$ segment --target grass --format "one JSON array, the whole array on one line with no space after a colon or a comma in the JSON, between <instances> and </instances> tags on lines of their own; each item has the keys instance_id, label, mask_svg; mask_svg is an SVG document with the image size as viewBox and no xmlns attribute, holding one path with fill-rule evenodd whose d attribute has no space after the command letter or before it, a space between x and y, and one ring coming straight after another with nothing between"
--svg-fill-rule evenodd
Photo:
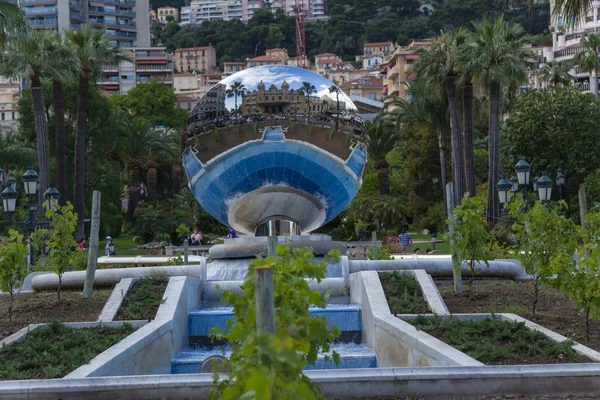
<instances>
[{"instance_id":1,"label":"grass","mask_svg":"<svg viewBox=\"0 0 600 400\"><path fill-rule=\"evenodd\" d=\"M118 256L143 255L147 255L149 251L137 249L138 244L133 241L133 236L127 233L121 233L118 237L114 237L112 240L115 246L115 251ZM105 256L104 251L105 241L101 241L99 256Z\"/></svg>"},{"instance_id":2,"label":"grass","mask_svg":"<svg viewBox=\"0 0 600 400\"><path fill-rule=\"evenodd\" d=\"M537 363L536 358L546 362L578 362L582 360L572 348L573 341L569 340L561 343L553 341L541 333L527 328L523 323L505 321L497 318L489 319L461 321L455 318L443 319L439 317L429 317L419 316L414 320L408 321L418 329L425 331L481 362L488 364L520 364Z\"/></svg>"},{"instance_id":3,"label":"grass","mask_svg":"<svg viewBox=\"0 0 600 400\"><path fill-rule=\"evenodd\" d=\"M89 329L77 329L69 328L57 322L52 322L48 327L38 329L30 333L25 342L0 349L0 379L7 380L61 378L79 367L88 363L91 359L131 334L134 330L128 323L119 328L111 328L103 326Z\"/></svg>"},{"instance_id":4,"label":"grass","mask_svg":"<svg viewBox=\"0 0 600 400\"><path fill-rule=\"evenodd\" d=\"M421 289L419 284L411 274L395 271L390 273L380 273L379 275L388 303L393 314L415 314L426 313L429 311L427 305L423 299Z\"/></svg>"},{"instance_id":5,"label":"grass","mask_svg":"<svg viewBox=\"0 0 600 400\"><path fill-rule=\"evenodd\" d=\"M134 284L124 299L117 318L120 320L150 320L154 319L157 311L162 301L164 292L168 283L168 278L155 278L147 277L138 279Z\"/></svg>"}]
</instances>

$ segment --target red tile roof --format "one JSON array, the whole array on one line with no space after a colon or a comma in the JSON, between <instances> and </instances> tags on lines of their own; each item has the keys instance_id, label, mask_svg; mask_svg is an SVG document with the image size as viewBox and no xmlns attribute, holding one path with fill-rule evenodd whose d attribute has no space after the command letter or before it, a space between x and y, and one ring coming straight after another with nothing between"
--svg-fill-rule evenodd
<instances>
[{"instance_id":1,"label":"red tile roof","mask_svg":"<svg viewBox=\"0 0 600 400\"><path fill-rule=\"evenodd\" d=\"M339 63L339 60L335 58L329 58L325 59L322 59L318 61L318 64L325 63L332 63L336 64Z\"/></svg>"},{"instance_id":2,"label":"red tile roof","mask_svg":"<svg viewBox=\"0 0 600 400\"><path fill-rule=\"evenodd\" d=\"M353 86L357 86L360 88L379 88L383 87L383 79L370 76L365 76L345 83L340 86L342 88L350 88ZM360 80L364 80L365 83L360 83Z\"/></svg>"},{"instance_id":3,"label":"red tile roof","mask_svg":"<svg viewBox=\"0 0 600 400\"><path fill-rule=\"evenodd\" d=\"M314 56L317 57L332 56L334 56L335 58L336 55L332 53L322 53Z\"/></svg>"},{"instance_id":4,"label":"red tile roof","mask_svg":"<svg viewBox=\"0 0 600 400\"><path fill-rule=\"evenodd\" d=\"M247 63L245 62L224 62L224 65L244 65Z\"/></svg>"},{"instance_id":5,"label":"red tile roof","mask_svg":"<svg viewBox=\"0 0 600 400\"><path fill-rule=\"evenodd\" d=\"M202 47L184 48L179 48L175 50L175 52L188 51L206 50L214 47L210 46L202 46Z\"/></svg>"},{"instance_id":6,"label":"red tile roof","mask_svg":"<svg viewBox=\"0 0 600 400\"><path fill-rule=\"evenodd\" d=\"M177 101L178 103L185 102L194 102L198 100L196 98L185 95L178 95L177 97Z\"/></svg>"},{"instance_id":7,"label":"red tile roof","mask_svg":"<svg viewBox=\"0 0 600 400\"><path fill-rule=\"evenodd\" d=\"M276 61L281 62L281 60L279 57L269 56L260 56L252 58L251 58L247 61Z\"/></svg>"}]
</instances>

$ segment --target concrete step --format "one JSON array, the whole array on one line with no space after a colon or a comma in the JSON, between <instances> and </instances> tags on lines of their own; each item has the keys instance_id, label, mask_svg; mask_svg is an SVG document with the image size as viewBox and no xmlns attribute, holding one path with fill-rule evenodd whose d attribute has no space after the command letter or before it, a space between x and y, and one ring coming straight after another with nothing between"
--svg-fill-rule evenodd
<instances>
[{"instance_id":1,"label":"concrete step","mask_svg":"<svg viewBox=\"0 0 600 400\"><path fill-rule=\"evenodd\" d=\"M308 366L304 370L321 369L336 369L377 368L377 363L376 356L374 351L362 344L348 343L335 343L331 345L331 350L340 353L340 363L336 366L333 360L325 361L323 355L319 355L315 364ZM231 352L228 346L211 346L207 347L200 347L188 349L177 355L172 361L172 374L184 374L199 373L201 365L207 357L217 355L229 357Z\"/></svg>"},{"instance_id":2,"label":"concrete step","mask_svg":"<svg viewBox=\"0 0 600 400\"><path fill-rule=\"evenodd\" d=\"M206 337L214 327L227 328L226 322L234 315L231 307L215 307L196 310L188 313L189 331L189 337ZM343 332L360 332L362 329L362 320L360 307L350 304L335 304L329 305L325 308L310 308L309 311L314 315L326 317L329 322L336 326Z\"/></svg>"}]
</instances>

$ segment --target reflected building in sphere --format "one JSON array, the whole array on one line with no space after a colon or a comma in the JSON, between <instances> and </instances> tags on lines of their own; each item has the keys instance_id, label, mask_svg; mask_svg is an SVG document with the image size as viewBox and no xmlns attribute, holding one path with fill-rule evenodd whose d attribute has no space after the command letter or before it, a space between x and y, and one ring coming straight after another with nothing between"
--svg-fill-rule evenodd
<instances>
[{"instance_id":1,"label":"reflected building in sphere","mask_svg":"<svg viewBox=\"0 0 600 400\"><path fill-rule=\"evenodd\" d=\"M201 98L190 115L184 135L186 146L183 157L190 189L202 207L220 222L247 235L296 234L314 231L340 214L355 196L360 187L367 158L366 149L358 139L362 133L362 122L352 101L335 85L321 76L300 68L277 65L247 69L223 79Z\"/></svg>"}]
</instances>

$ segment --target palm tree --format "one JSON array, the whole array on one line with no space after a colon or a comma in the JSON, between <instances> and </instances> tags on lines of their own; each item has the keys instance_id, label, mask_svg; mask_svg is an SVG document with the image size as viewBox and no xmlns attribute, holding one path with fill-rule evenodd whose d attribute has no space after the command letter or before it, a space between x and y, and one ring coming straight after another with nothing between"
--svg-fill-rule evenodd
<instances>
[{"instance_id":1,"label":"palm tree","mask_svg":"<svg viewBox=\"0 0 600 400\"><path fill-rule=\"evenodd\" d=\"M337 133L339 130L340 108L339 105L340 105L339 100L340 90L337 86L333 85L331 85L328 90L331 94L335 93L336 97L336 124L335 129Z\"/></svg>"},{"instance_id":2,"label":"palm tree","mask_svg":"<svg viewBox=\"0 0 600 400\"><path fill-rule=\"evenodd\" d=\"M589 72L590 76L589 79L590 91L598 98L600 98L598 91L598 72L600 69L600 34L594 33L590 33L586 37L582 38L580 44L583 47L583 51L577 54L574 59L574 63L578 64L578 69L583 72Z\"/></svg>"},{"instance_id":3,"label":"palm tree","mask_svg":"<svg viewBox=\"0 0 600 400\"><path fill-rule=\"evenodd\" d=\"M526 68L527 60L533 57L532 52L523 49L528 39L520 25L513 24L506 22L500 17L494 21L486 19L482 22L474 23L475 32L472 38L468 43L470 55L470 59L465 65L466 70L471 72L474 80L489 87L489 141L488 145L489 157L489 168L487 214L488 223L495 224L500 215L499 200L496 190L496 183L500 178L500 139L499 128L501 115L500 108L501 86L512 86L527 80Z\"/></svg>"},{"instance_id":4,"label":"palm tree","mask_svg":"<svg viewBox=\"0 0 600 400\"><path fill-rule=\"evenodd\" d=\"M551 61L542 65L539 71L539 79L547 85L547 87L563 87L572 86L573 78L570 72L572 66L571 62L567 61Z\"/></svg>"},{"instance_id":5,"label":"palm tree","mask_svg":"<svg viewBox=\"0 0 600 400\"><path fill-rule=\"evenodd\" d=\"M157 152L162 145L162 142L159 136L148 121L138 117L133 118L124 118L123 127L123 137L119 144L118 158L124 161L125 168L129 171L130 178L128 204L126 216L127 223L132 224L134 213L138 200L138 191L140 180L140 173L144 168L148 156L154 152Z\"/></svg>"},{"instance_id":6,"label":"palm tree","mask_svg":"<svg viewBox=\"0 0 600 400\"><path fill-rule=\"evenodd\" d=\"M39 174L39 205L43 200L43 194L49 186L50 174L50 158L48 132L45 112L44 97L42 86L42 80L47 71L60 76L63 72L47 63L51 56L50 52L52 48L53 38L51 34L40 31L31 30L28 34L18 37L6 47L5 51L0 57L0 75L22 79L27 77L31 82L31 89L35 120Z\"/></svg>"},{"instance_id":7,"label":"palm tree","mask_svg":"<svg viewBox=\"0 0 600 400\"><path fill-rule=\"evenodd\" d=\"M467 31L461 28L455 33L442 32L436 43L432 48L420 51L421 57L410 67L416 74L418 78L428 80L436 85L443 84L448 101L450 113L450 118L452 157L452 174L454 185L454 192L455 204L459 205L466 191L464 164L464 153L463 138L460 121L460 106L457 86L460 70L460 56L463 47L468 37Z\"/></svg>"},{"instance_id":8,"label":"palm tree","mask_svg":"<svg viewBox=\"0 0 600 400\"><path fill-rule=\"evenodd\" d=\"M74 165L74 181L73 202L75 211L79 216L79 221L75 235L76 239L83 237L84 201L85 190L84 185L84 174L85 168L87 107L89 94L89 82L96 68L104 63L114 63L126 58L119 47L114 47L103 31L96 31L89 25L82 25L80 29L75 31L66 31L66 37L73 47L74 52L79 65L79 81L76 126Z\"/></svg>"},{"instance_id":9,"label":"palm tree","mask_svg":"<svg viewBox=\"0 0 600 400\"><path fill-rule=\"evenodd\" d=\"M172 156L172 194L178 194L181 188L181 175L182 155L185 145L182 141L181 138L176 135L170 135L169 138L168 145L170 149L170 153Z\"/></svg>"},{"instance_id":10,"label":"palm tree","mask_svg":"<svg viewBox=\"0 0 600 400\"><path fill-rule=\"evenodd\" d=\"M383 117L394 122L400 132L402 126L409 125L422 125L434 132L438 140L441 174L442 189L445 207L447 207L445 186L447 182L446 171L446 155L445 138L450 130L449 121L449 109L447 99L443 94L442 87L437 87L424 80L418 80L410 82L407 92L411 97L411 101L407 101L400 98L395 98L385 103Z\"/></svg>"},{"instance_id":11,"label":"palm tree","mask_svg":"<svg viewBox=\"0 0 600 400\"><path fill-rule=\"evenodd\" d=\"M389 194L389 164L385 157L395 148L397 136L392 125L383 121L374 121L376 122L367 121L365 124L365 134L363 139L367 149L369 157L374 161L374 167L377 172L380 194L385 195Z\"/></svg>"},{"instance_id":12,"label":"palm tree","mask_svg":"<svg viewBox=\"0 0 600 400\"><path fill-rule=\"evenodd\" d=\"M27 23L22 9L16 5L6 1L0 1L0 49L4 49L4 48L10 35L12 39L17 32L23 32L27 30Z\"/></svg>"},{"instance_id":13,"label":"palm tree","mask_svg":"<svg viewBox=\"0 0 600 400\"><path fill-rule=\"evenodd\" d=\"M67 196L66 142L65 131L65 116L63 84L65 80L76 76L78 71L77 61L75 58L72 47L68 45L62 37L57 34L52 34L48 51L49 57L46 65L50 66L48 74L52 80L53 92L53 105L54 111L55 133L56 171L56 188L62 195L59 201L61 205L66 204Z\"/></svg>"},{"instance_id":14,"label":"palm tree","mask_svg":"<svg viewBox=\"0 0 600 400\"><path fill-rule=\"evenodd\" d=\"M244 92L245 94L246 89L242 82L240 81L235 81L231 86L228 90L227 88L226 94L228 98L234 97L235 101L235 110L237 110L238 106L238 101L237 103L238 96L243 96Z\"/></svg>"},{"instance_id":15,"label":"palm tree","mask_svg":"<svg viewBox=\"0 0 600 400\"><path fill-rule=\"evenodd\" d=\"M308 108L308 122L310 122L311 109L310 100L311 95L316 92L316 88L312 83L304 81L300 89L304 94L306 97L307 104Z\"/></svg>"}]
</instances>

